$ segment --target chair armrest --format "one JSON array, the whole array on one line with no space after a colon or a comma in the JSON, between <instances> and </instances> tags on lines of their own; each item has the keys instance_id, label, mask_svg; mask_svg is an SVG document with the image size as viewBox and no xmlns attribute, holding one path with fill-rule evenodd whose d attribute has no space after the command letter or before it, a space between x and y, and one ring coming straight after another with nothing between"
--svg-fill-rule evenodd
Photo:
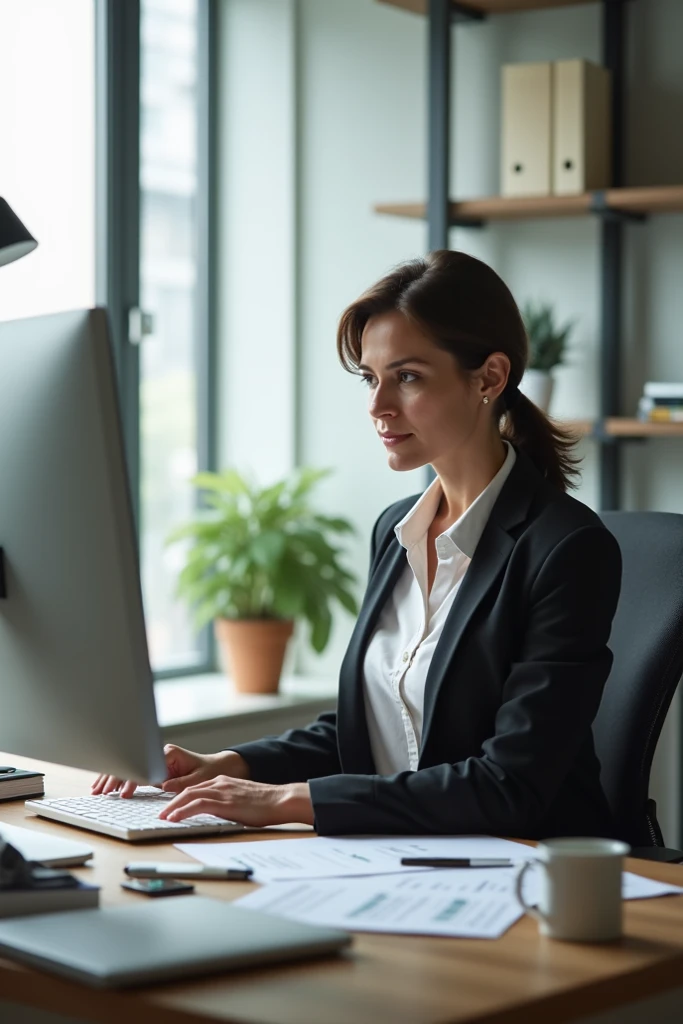
<instances>
[{"instance_id":1,"label":"chair armrest","mask_svg":"<svg viewBox=\"0 0 683 1024\"><path fill-rule=\"evenodd\" d=\"M631 849L630 856L641 859L662 862L676 863L683 862L683 851L665 847L635 847Z\"/></svg>"}]
</instances>

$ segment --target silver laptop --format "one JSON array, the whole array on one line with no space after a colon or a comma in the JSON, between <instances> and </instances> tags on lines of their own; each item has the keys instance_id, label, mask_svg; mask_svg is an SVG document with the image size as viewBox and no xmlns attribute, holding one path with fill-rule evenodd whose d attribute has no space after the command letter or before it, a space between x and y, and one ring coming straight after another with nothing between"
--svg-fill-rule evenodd
<instances>
[{"instance_id":1,"label":"silver laptop","mask_svg":"<svg viewBox=\"0 0 683 1024\"><path fill-rule=\"evenodd\" d=\"M232 971L263 964L323 956L338 952L352 942L348 933L314 926L232 906L227 902L196 896L183 896L139 904L36 915L0 922L0 955L99 988L128 986L204 974Z\"/></svg>"}]
</instances>

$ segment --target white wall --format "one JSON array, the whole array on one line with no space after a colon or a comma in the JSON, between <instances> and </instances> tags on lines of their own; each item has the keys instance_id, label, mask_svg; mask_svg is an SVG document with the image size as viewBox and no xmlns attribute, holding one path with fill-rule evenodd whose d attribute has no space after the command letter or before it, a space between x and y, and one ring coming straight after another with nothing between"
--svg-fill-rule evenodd
<instances>
[{"instance_id":1,"label":"white wall","mask_svg":"<svg viewBox=\"0 0 683 1024\"><path fill-rule=\"evenodd\" d=\"M367 415L364 384L341 369L336 355L335 334L338 317L346 305L397 261L424 252L426 231L421 223L406 223L376 216L372 211L373 201L424 194L425 173L423 134L425 98L425 28L422 20L399 15L367 0L348 0L344 4L315 0L300 0L299 98L300 266L299 287L300 401L299 458L305 463L334 466L335 473L320 494L326 506L353 519L361 533L351 552L352 564L364 583L368 562L368 541L373 522L383 509L398 498L423 489L424 473L395 474L386 467L386 456ZM319 660L302 650L303 664L313 670L336 673L353 623L346 614L340 617L329 648Z\"/></svg>"},{"instance_id":2,"label":"white wall","mask_svg":"<svg viewBox=\"0 0 683 1024\"><path fill-rule=\"evenodd\" d=\"M26 257L4 267L0 284L0 321L92 306L95 299L95 165L94 124L95 115L94 6L92 0L63 0L58 5L51 0L0 0L0 193L38 242L38 248Z\"/></svg>"},{"instance_id":3,"label":"white wall","mask_svg":"<svg viewBox=\"0 0 683 1024\"><path fill-rule=\"evenodd\" d=\"M219 449L221 461L252 472L265 482L288 472L294 463L295 415L295 139L294 0L225 0L220 9L219 59L222 70L218 103L219 134L218 153L219 197L217 243L220 256L218 293L219 377Z\"/></svg>"},{"instance_id":4,"label":"white wall","mask_svg":"<svg viewBox=\"0 0 683 1024\"><path fill-rule=\"evenodd\" d=\"M344 306L396 262L425 251L426 230L423 224L374 215L372 204L425 197L426 31L425 19L367 0L259 0L287 10L295 39L297 108L294 132L296 179L296 248L293 267L297 283L293 356L295 367L295 458L299 462L333 466L336 472L320 491L320 504L353 519L360 534L349 550L350 561L362 580L366 575L369 532L375 518L388 503L422 488L422 473L399 475L388 470L366 413L362 385L338 366L334 344L337 319ZM599 224L589 218L492 225L482 231L453 231L450 244L488 260L506 279L519 301L535 296L554 302L560 316L578 318L568 364L558 371L553 413L566 417L595 415L598 400ZM596 60L601 56L598 4L495 17L483 24L461 25L455 29L452 193L465 197L498 192L498 67L506 62L581 56ZM683 75L678 42L683 36L683 4L678 0L643 0L627 5L632 39L628 88L627 183L637 184L679 183L683 178ZM683 218L678 214L627 227L625 322L625 411L633 410L644 379L683 378L681 258ZM625 507L678 510L683 506L683 445L679 440L626 445ZM675 798L678 759L672 722L654 774L664 825L677 832ZM302 669L335 676L352 626L349 616L340 613L330 647L319 659L300 646ZM585 441L584 480L577 496L594 507L597 501L595 448ZM238 383L226 381L225 400L239 411L245 402ZM222 338L229 352L239 343L237 334ZM248 0L225 0L226 6L243 9ZM227 210L222 213L226 232L232 218ZM281 45L292 47L288 28Z\"/></svg>"}]
</instances>

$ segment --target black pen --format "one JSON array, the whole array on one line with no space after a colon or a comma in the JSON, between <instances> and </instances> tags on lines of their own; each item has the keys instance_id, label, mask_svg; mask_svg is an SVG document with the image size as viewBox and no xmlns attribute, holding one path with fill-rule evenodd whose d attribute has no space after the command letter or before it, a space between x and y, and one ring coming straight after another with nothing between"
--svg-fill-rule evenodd
<instances>
[{"instance_id":1,"label":"black pen","mask_svg":"<svg viewBox=\"0 0 683 1024\"><path fill-rule=\"evenodd\" d=\"M161 878L211 880L249 880L254 870L250 868L214 867L195 862L136 862L127 864L123 869L128 876L135 878Z\"/></svg>"},{"instance_id":2,"label":"black pen","mask_svg":"<svg viewBox=\"0 0 683 1024\"><path fill-rule=\"evenodd\" d=\"M512 867L513 863L510 859L504 858L453 858L407 857L401 859L401 865L407 866L426 867L464 868Z\"/></svg>"}]
</instances>

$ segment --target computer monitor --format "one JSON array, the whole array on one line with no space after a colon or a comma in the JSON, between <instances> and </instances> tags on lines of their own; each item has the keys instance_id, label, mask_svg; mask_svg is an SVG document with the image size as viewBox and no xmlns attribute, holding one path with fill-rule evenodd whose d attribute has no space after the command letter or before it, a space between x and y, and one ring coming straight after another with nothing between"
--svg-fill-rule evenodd
<instances>
[{"instance_id":1,"label":"computer monitor","mask_svg":"<svg viewBox=\"0 0 683 1024\"><path fill-rule=\"evenodd\" d=\"M111 345L106 310L91 309L0 323L0 696L0 750L152 783L165 779L163 749L157 721L145 630L135 534L123 449Z\"/></svg>"}]
</instances>

